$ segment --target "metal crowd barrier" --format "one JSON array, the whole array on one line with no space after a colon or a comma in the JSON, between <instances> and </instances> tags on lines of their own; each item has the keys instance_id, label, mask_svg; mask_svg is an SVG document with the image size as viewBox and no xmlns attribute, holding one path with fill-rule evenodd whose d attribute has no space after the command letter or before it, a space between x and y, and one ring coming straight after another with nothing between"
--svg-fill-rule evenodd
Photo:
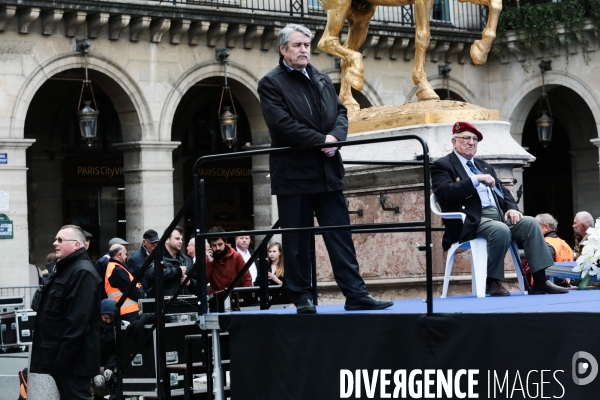
<instances>
[{"instance_id":1,"label":"metal crowd barrier","mask_svg":"<svg viewBox=\"0 0 600 400\"><path fill-rule=\"evenodd\" d=\"M39 286L14 286L12 287L0 287L0 297L9 297L13 296L20 297L25 297L25 309L30 309L31 300L35 292Z\"/></svg>"}]
</instances>

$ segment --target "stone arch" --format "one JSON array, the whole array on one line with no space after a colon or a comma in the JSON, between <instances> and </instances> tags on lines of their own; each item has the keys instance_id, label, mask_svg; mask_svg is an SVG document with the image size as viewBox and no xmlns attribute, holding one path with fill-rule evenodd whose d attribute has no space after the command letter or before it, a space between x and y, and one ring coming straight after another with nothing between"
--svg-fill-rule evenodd
<instances>
[{"instance_id":1,"label":"stone arch","mask_svg":"<svg viewBox=\"0 0 600 400\"><path fill-rule=\"evenodd\" d=\"M463 98L468 103L474 103L475 99L475 94L466 86L460 81L450 76L449 79L449 86L451 91L457 94ZM429 82L434 89L446 89L446 79L440 75L436 75L428 78ZM414 86L410 93L406 97L407 101L414 102L418 101L416 94L418 87Z\"/></svg>"},{"instance_id":2,"label":"stone arch","mask_svg":"<svg viewBox=\"0 0 600 400\"><path fill-rule=\"evenodd\" d=\"M257 88L259 79L241 65L230 61L227 68L229 84L237 100L242 104L251 128L253 144L261 144L270 142L267 126L262 115ZM224 76L224 68L223 63L212 60L197 65L183 74L173 87L167 96L161 115L160 132L160 140L171 140L171 130L176 111L184 95L193 85L207 78L218 76Z\"/></svg>"},{"instance_id":3,"label":"stone arch","mask_svg":"<svg viewBox=\"0 0 600 400\"><path fill-rule=\"evenodd\" d=\"M363 88L361 92L373 106L380 106L384 105L383 101L373 86L365 79ZM341 83L341 70L334 68L319 71L328 75L331 79L334 84Z\"/></svg>"},{"instance_id":4,"label":"stone arch","mask_svg":"<svg viewBox=\"0 0 600 400\"><path fill-rule=\"evenodd\" d=\"M508 120L511 124L511 134L516 141L520 144L522 141L522 133L526 120L531 109L540 98L542 91L542 78L541 73L536 73L534 76L516 85L516 88L501 108L500 112L502 120ZM545 73L546 88L550 90L558 86L563 86L570 89L579 95L589 108L594 118L596 126L597 133L600 133L600 100L591 88L582 80L574 76L562 71L550 71Z\"/></svg>"},{"instance_id":5,"label":"stone arch","mask_svg":"<svg viewBox=\"0 0 600 400\"><path fill-rule=\"evenodd\" d=\"M501 118L511 123L511 134L517 143L527 147L529 152L536 157L536 161L529 167L521 171L515 171L515 177L529 192L538 194L532 197L525 196L523 204L526 213L549 212L563 222L559 226L560 234L568 236L568 222L577 211L586 210L597 216L600 212L600 208L595 200L600 196L598 166L598 149L590 141L599 138L600 104L598 97L588 85L577 77L562 71L550 71L545 74L546 88L553 116L555 120L552 144L545 150L538 141L535 120L538 115L538 105L542 92L542 75L538 72L515 84L514 91L501 108ZM560 182L560 190L556 189L556 182Z\"/></svg>"},{"instance_id":6,"label":"stone arch","mask_svg":"<svg viewBox=\"0 0 600 400\"><path fill-rule=\"evenodd\" d=\"M154 140L153 126L150 109L139 87L132 77L123 69L106 57L92 52L88 54L88 68L103 74L97 82L103 85L103 89L110 97L118 113L122 130L124 142L146 140ZM66 70L80 68L85 68L85 59L79 54L71 54L58 55L50 59L36 68L24 81L28 82L22 86L15 100L8 133L10 138L23 138L25 122L30 103L37 92L46 81L55 75Z\"/></svg>"}]
</instances>

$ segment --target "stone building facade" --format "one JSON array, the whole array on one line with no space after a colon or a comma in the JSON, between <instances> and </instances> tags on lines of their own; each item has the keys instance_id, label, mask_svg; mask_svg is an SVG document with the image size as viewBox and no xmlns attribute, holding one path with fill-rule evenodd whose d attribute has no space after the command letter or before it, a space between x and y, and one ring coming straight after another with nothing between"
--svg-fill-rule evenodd
<instances>
[{"instance_id":1,"label":"stone building facade","mask_svg":"<svg viewBox=\"0 0 600 400\"><path fill-rule=\"evenodd\" d=\"M214 57L216 48L229 49L227 73L239 117L237 151L269 145L269 135L261 112L256 88L260 78L278 63L277 34L289 22L303 23L315 32L311 62L339 85L340 71L335 59L315 48L327 22L315 2L280 2L282 7L241 1L70 1L4 0L0 2L0 154L6 154L6 163L0 165L0 193L8 197L6 216L13 222L14 238L0 240L0 286L24 286L36 280L29 276L28 261L42 267L56 231L66 223L78 224L95 235L90 253L94 259L107 252L106 241L115 236L124 237L136 247L147 228L162 232L191 191L192 165L199 156L230 151L219 139L217 116L225 65ZM434 21L426 68L431 83L440 93L491 109L500 110L501 119L510 123L512 137L539 159L528 168L515 168L514 176L525 189L523 208L527 213L555 212L565 227L575 211L586 210L600 217L598 153L599 90L595 74L600 58L595 39L590 35L587 64L575 45L553 57L553 68L545 77L555 119L555 142L543 150L537 143L534 123L542 82L535 55L521 55L516 48L501 58L491 57L486 67L471 64L468 47L480 34L480 8L452 2ZM365 58L365 87L357 97L362 106L399 104L416 100L412 76L415 31L402 13L380 7L361 52ZM268 228L277 218L268 183L266 158L256 157L252 160L207 165L201 173L209 190L209 224L232 229ZM75 50L77 39L90 38L87 66L99 113L99 137L88 147L79 137L76 115L87 58ZM447 63L453 68L449 78L439 76L438 65ZM189 236L193 222L189 215L182 222ZM84 87L83 99L90 98L89 88ZM528 59L534 68L523 68Z\"/></svg>"}]
</instances>

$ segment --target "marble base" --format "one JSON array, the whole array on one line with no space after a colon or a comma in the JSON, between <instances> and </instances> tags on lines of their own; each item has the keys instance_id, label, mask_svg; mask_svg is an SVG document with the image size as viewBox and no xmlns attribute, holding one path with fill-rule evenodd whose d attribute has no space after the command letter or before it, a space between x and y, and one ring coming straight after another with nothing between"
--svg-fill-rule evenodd
<instances>
[{"instance_id":1,"label":"marble base","mask_svg":"<svg viewBox=\"0 0 600 400\"><path fill-rule=\"evenodd\" d=\"M424 124L452 123L456 121L471 121L500 120L500 113L496 110L491 110L472 104L450 100L431 100L412 103L408 102L398 106L378 106L348 112L349 124L349 133L370 132L377 130L412 126Z\"/></svg>"}]
</instances>

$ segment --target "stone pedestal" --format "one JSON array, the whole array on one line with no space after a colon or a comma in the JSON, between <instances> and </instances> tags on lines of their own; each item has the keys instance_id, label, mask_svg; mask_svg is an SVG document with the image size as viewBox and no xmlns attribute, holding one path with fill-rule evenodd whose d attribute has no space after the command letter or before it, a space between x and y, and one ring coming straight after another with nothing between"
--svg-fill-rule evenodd
<instances>
[{"instance_id":1,"label":"stone pedestal","mask_svg":"<svg viewBox=\"0 0 600 400\"><path fill-rule=\"evenodd\" d=\"M119 144L115 146L124 153L124 164L127 240L131 243L141 243L142 235L149 228L156 229L161 236L163 229L168 226L174 217L173 182L173 169L172 152L181 142L140 141Z\"/></svg>"},{"instance_id":2,"label":"stone pedestal","mask_svg":"<svg viewBox=\"0 0 600 400\"><path fill-rule=\"evenodd\" d=\"M0 139L0 154L6 154L6 164L0 164L0 191L8 193L9 200L8 211L0 211L0 213L5 214L13 222L13 239L0 239L0 253L2 257L0 264L0 286L23 286L29 283L29 250L28 220L26 150L36 141L32 139Z\"/></svg>"},{"instance_id":3,"label":"stone pedestal","mask_svg":"<svg viewBox=\"0 0 600 400\"><path fill-rule=\"evenodd\" d=\"M424 220L424 203L429 200L429 194L423 195L424 181L423 168L419 166L399 167L382 165L354 166L347 164L346 169L346 189L345 194L349 201L348 211L362 210L363 216L351 214L352 224ZM425 253L418 250L416 245L425 243L425 232L410 233L374 233L353 235L362 274L370 291L386 298L425 297ZM472 121L483 134L485 139L479 144L477 156L493 165L499 177L511 191L514 184L513 168L522 167L533 161L533 157L517 144L511 136L509 123L498 121ZM362 139L409 135L417 135L426 140L432 161L453 151L451 140L453 122L430 124L352 134L348 136L349 141ZM414 161L415 155L424 154L419 141L411 140L342 147L341 152L345 163L351 160ZM341 295L335 284L324 244L319 236L317 243L318 261L318 278L324 302L333 302L341 300ZM470 294L470 251L457 255L453 272L456 282L450 288L451 294ZM437 294L441 294L445 261L445 254L441 246L442 233L433 233L433 269ZM379 199L382 195L385 199L385 208L398 207L398 212L383 210ZM507 266L507 278L515 276L509 259ZM433 226L442 226L441 219L434 215Z\"/></svg>"},{"instance_id":4,"label":"stone pedestal","mask_svg":"<svg viewBox=\"0 0 600 400\"><path fill-rule=\"evenodd\" d=\"M29 373L28 378L28 400L59 400L60 396L54 380L50 375L33 373Z\"/></svg>"}]
</instances>

